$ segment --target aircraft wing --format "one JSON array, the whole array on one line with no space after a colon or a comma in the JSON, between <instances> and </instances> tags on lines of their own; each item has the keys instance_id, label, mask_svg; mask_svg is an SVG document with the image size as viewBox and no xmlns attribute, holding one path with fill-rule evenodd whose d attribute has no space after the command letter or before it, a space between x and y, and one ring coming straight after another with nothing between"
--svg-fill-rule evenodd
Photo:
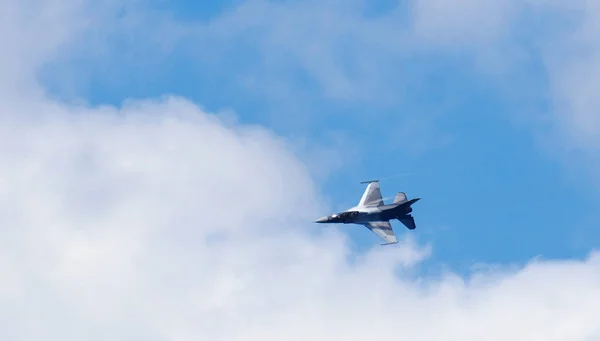
<instances>
[{"instance_id":1,"label":"aircraft wing","mask_svg":"<svg viewBox=\"0 0 600 341\"><path fill-rule=\"evenodd\" d=\"M381 245L392 244L398 243L391 225L390 221L373 221L365 224L365 226L387 242L387 243Z\"/></svg>"},{"instance_id":2,"label":"aircraft wing","mask_svg":"<svg viewBox=\"0 0 600 341\"><path fill-rule=\"evenodd\" d=\"M368 185L363 194L358 205L359 206L374 207L378 206L383 205L383 201L378 181L371 181Z\"/></svg>"}]
</instances>

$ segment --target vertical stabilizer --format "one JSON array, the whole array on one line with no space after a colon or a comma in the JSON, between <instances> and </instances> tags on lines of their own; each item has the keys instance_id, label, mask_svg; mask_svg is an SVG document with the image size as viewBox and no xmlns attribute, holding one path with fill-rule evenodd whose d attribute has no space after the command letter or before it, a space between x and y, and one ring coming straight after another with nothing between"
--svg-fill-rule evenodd
<instances>
[{"instance_id":1,"label":"vertical stabilizer","mask_svg":"<svg viewBox=\"0 0 600 341\"><path fill-rule=\"evenodd\" d=\"M401 204L407 202L407 197L405 193L403 192L398 192L393 202L395 204Z\"/></svg>"}]
</instances>

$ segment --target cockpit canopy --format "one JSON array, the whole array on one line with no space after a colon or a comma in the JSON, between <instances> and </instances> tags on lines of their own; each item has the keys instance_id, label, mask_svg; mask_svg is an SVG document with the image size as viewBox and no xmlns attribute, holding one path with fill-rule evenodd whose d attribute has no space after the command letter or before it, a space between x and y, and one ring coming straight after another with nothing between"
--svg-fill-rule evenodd
<instances>
[{"instance_id":1,"label":"cockpit canopy","mask_svg":"<svg viewBox=\"0 0 600 341\"><path fill-rule=\"evenodd\" d=\"M343 212L331 215L328 218L333 221L348 221L353 218L359 215L359 212L355 211L351 211L347 212Z\"/></svg>"}]
</instances>

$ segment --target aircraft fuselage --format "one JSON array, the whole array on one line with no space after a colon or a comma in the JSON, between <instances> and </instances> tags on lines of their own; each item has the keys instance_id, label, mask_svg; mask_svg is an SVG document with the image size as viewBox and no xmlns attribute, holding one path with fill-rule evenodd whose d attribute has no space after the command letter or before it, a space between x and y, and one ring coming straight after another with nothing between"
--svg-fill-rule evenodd
<instances>
[{"instance_id":1,"label":"aircraft fuselage","mask_svg":"<svg viewBox=\"0 0 600 341\"><path fill-rule=\"evenodd\" d=\"M412 212L412 204L419 200L418 198L403 203L382 205L373 207L354 207L342 212L321 218L315 221L318 223L332 223L355 224L364 224L375 221L388 221L394 219L398 219L398 220Z\"/></svg>"}]
</instances>

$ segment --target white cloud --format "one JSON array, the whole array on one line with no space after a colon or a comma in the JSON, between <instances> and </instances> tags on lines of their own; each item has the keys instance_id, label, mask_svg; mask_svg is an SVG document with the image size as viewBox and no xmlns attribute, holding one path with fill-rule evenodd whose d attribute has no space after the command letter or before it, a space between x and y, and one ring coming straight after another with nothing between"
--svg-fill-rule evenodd
<instances>
[{"instance_id":1,"label":"white cloud","mask_svg":"<svg viewBox=\"0 0 600 341\"><path fill-rule=\"evenodd\" d=\"M309 173L282 140L262 128L223 123L182 97L127 102L122 108L67 105L25 91L21 96L1 97L0 159L0 338L4 340L333 340L371 340L375 338L425 340L600 340L600 325L597 318L600 301L600 258L595 254L583 261L537 261L521 269L481 274L470 283L451 273L437 279L414 276L413 268L431 252L407 239L395 247L376 247L353 263L347 260L349 252L344 236L329 229L316 234L311 219L326 210L317 196ZM19 64L25 72L0 80L5 87L33 73L48 52L40 52L35 61L19 59L9 53L3 54L3 71ZM48 37L31 33L26 44L31 46ZM15 1L9 5L32 9ZM24 21L14 21L21 26L28 27Z\"/></svg>"},{"instance_id":2,"label":"white cloud","mask_svg":"<svg viewBox=\"0 0 600 341\"><path fill-rule=\"evenodd\" d=\"M285 149L281 143L262 129L252 127L228 129L190 103L180 99L171 99L164 102L135 102L120 110L64 107L53 102L40 102L10 109L7 118L12 119L1 128L2 190L2 259L12 274L4 277L25 295L20 298L8 294L3 309L7 314L16 309L29 307L20 318L77 331L67 324L70 315L83 319L79 333L107 319L120 319L120 313L145 312L130 301L139 298L154 299L143 293L145 285L153 289L164 279L169 285L166 292L153 291L146 294L171 294L180 281L194 279L189 290L216 283L220 269L213 266L225 263L224 271L229 272L236 266L236 255L244 257L244 251L277 236L298 233L294 226L315 216L316 203L310 181L302 166ZM47 321L27 316L36 311ZM2 330L12 331L10 318ZM224 241L206 241L220 236ZM58 335L43 328L40 332Z\"/></svg>"},{"instance_id":3,"label":"white cloud","mask_svg":"<svg viewBox=\"0 0 600 341\"><path fill-rule=\"evenodd\" d=\"M335 100L383 105L402 103L406 89L415 89L426 72L418 73L406 66L419 67L418 58L429 55L420 53L433 51L458 52L462 55L475 55L477 64L484 60L488 67L481 66L481 70L489 71L489 64L494 63L494 69L503 70L510 53L515 54L505 42L513 32L510 19L518 18L519 11L518 0L493 0L487 1L465 0L447 1L439 0L395 2L390 10L378 15L369 15L366 8L379 5L358 0L292 1L246 0L207 23L198 23L194 28L202 46L209 40L225 55L224 45L231 49L240 45L245 46L250 68L242 70L245 84L259 88L264 92L276 96L274 89L278 90L295 82L298 70L305 72L309 79L318 86L318 95ZM219 59L212 54L204 58ZM293 87L294 91L303 92L299 87ZM288 92L282 90L279 97Z\"/></svg>"},{"instance_id":4,"label":"white cloud","mask_svg":"<svg viewBox=\"0 0 600 341\"><path fill-rule=\"evenodd\" d=\"M317 94L328 99L349 101L378 100L387 102L396 101L401 94L382 85L394 80L398 81L405 72L398 66L410 55L405 40L406 34L399 19L402 13L396 11L391 15L367 19L363 15L364 2L358 1L290 1L278 2L266 0L248 0L240 3L209 22L201 22L187 26L196 46L209 46L220 53L197 56L202 60L223 66L222 56L237 52L242 46L249 67L242 67L239 71L240 82L256 91L276 97L290 97L287 91L290 82L296 85L298 72L302 73L302 80L307 79L318 88ZM306 90L292 85L290 90L301 93ZM387 72L381 72L381 68L386 68Z\"/></svg>"},{"instance_id":5,"label":"white cloud","mask_svg":"<svg viewBox=\"0 0 600 341\"><path fill-rule=\"evenodd\" d=\"M155 69L174 46L179 46L181 54L196 51L197 60L208 66L233 68L241 86L252 88L253 93L281 99L288 105L299 98L312 98L297 84L298 70L306 71L309 80L319 86L316 95L343 101L363 101L376 106L402 103L406 90L419 89L423 75L405 67L423 52L457 53L466 58L481 72L502 75L507 71L510 76L520 74L523 61L530 62L538 52L545 62L551 89L550 97L556 105L554 122L575 146L588 148L597 144L596 133L600 129L593 91L596 79L598 40L596 18L600 12L595 1L575 1L501 0L410 1L408 5L399 3L391 10L379 16L365 16L366 3L359 1L339 1L277 2L265 0L248 0L237 4L212 20L193 23L176 22L170 15L158 12L145 2L136 1L117 6L110 2L98 11L86 3L76 2L73 7L48 5L53 11L34 12L34 22L45 22L43 44L35 44L28 53L18 52L28 46L7 33L2 36L17 53L11 54L15 60L5 72L15 72L20 69L19 64L49 52L61 53L58 44L75 35L78 49L68 48L67 55L77 54L85 60L99 58L94 66L101 69L111 62L147 70ZM26 37L34 27L20 27L27 17L8 1L4 6L5 26L10 24ZM88 71L81 67L73 70L58 67L48 72L54 82L67 76L78 79L76 89L84 89ZM228 54L242 52L248 62L230 67ZM117 82L117 73L108 73L107 82ZM78 27L94 27L81 33ZM79 18L75 21L63 19L68 16ZM514 87L510 79L503 86ZM107 53L112 48L120 53Z\"/></svg>"},{"instance_id":6,"label":"white cloud","mask_svg":"<svg viewBox=\"0 0 600 341\"><path fill-rule=\"evenodd\" d=\"M453 49L476 45L487 47L498 43L499 39L503 39L511 32L511 26L506 24L514 14L515 2L510 0L492 0L488 1L468 0L456 0L452 1L436 0L414 0L414 22L413 29L417 39L423 39L429 44L442 45L447 48Z\"/></svg>"},{"instance_id":7,"label":"white cloud","mask_svg":"<svg viewBox=\"0 0 600 341\"><path fill-rule=\"evenodd\" d=\"M569 146L583 149L596 154L600 147L600 115L597 110L600 105L600 98L594 90L600 85L600 6L597 1L579 0L574 1L500 0L482 2L467 0L455 1L417 1L415 20L415 32L437 48L452 49L477 47L473 52L479 55L490 49L496 52L500 49L504 49L501 54L503 59L508 61L506 51L524 50L521 55L539 53L547 73L550 99L554 105L551 114L558 131L563 135L561 141ZM529 18L525 23L523 18ZM487 65L488 69L494 65Z\"/></svg>"},{"instance_id":8,"label":"white cloud","mask_svg":"<svg viewBox=\"0 0 600 341\"><path fill-rule=\"evenodd\" d=\"M200 25L202 35L236 40L252 37L257 40L256 51L260 57L248 72L257 85L289 83L291 70L298 66L307 71L322 88L320 93L346 101L367 100L371 103L400 102L408 83L412 89L418 84L410 70L404 69L408 61L420 52L456 53L473 63L477 70L487 74L510 76L501 85L515 89L514 77L527 71L522 67L530 67L530 63L539 56L545 63L550 89L549 97L556 106L554 124L567 134L567 142L581 148L597 150L600 127L600 116L595 113L597 97L594 92L599 68L600 35L597 23L600 11L596 1L579 0L575 1L500 0L486 1L462 0L449 1L433 0L425 1L415 0L374 18L364 15L364 3L359 1L293 2L277 2L253 0L244 2L207 25Z\"/></svg>"},{"instance_id":9,"label":"white cloud","mask_svg":"<svg viewBox=\"0 0 600 341\"><path fill-rule=\"evenodd\" d=\"M80 12L80 7L75 3L70 3L66 5L58 1L37 2L33 1L24 1L20 3L15 1L3 1L0 5L0 44L3 50L0 67L0 76L3 80L0 84L0 96L8 98L14 95L15 90L22 91L31 86L32 76L32 66L38 66L41 60L51 54L66 39L71 29L76 29L81 23L76 20L71 20L78 18L74 13ZM28 10L34 8L37 10Z\"/></svg>"},{"instance_id":10,"label":"white cloud","mask_svg":"<svg viewBox=\"0 0 600 341\"><path fill-rule=\"evenodd\" d=\"M600 104L600 99L594 91L600 84L600 28L598 24L600 17L600 5L594 1L574 1L569 3L555 4L549 8L553 14L558 16L568 23L563 30L544 41L542 52L548 71L551 93L556 108L556 125L566 129L566 140L572 146L587 148L593 153L597 153L600 148L600 114L597 109Z\"/></svg>"}]
</instances>

